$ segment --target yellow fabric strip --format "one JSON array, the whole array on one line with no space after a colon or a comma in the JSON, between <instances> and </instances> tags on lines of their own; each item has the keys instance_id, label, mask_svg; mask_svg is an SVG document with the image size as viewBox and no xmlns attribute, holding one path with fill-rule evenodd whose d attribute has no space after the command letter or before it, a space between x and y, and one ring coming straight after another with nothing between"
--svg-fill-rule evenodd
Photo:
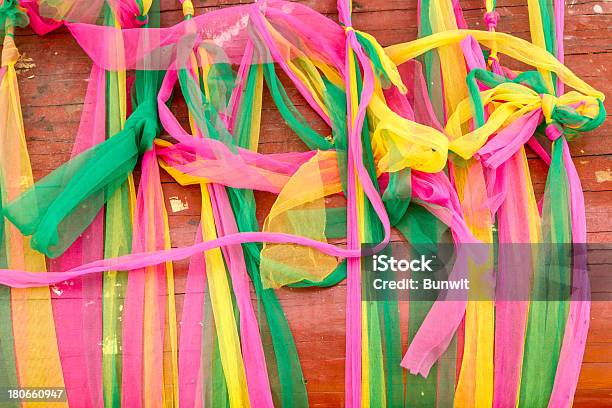
<instances>
[{"instance_id":1,"label":"yellow fabric strip","mask_svg":"<svg viewBox=\"0 0 612 408\"><path fill-rule=\"evenodd\" d=\"M527 0L528 8L528 14L531 38L533 44L546 51L546 48L545 38L543 25L540 6L538 0ZM538 70L544 79L544 81L548 89L549 93L554 94L554 88L552 78L550 71L539 68Z\"/></svg>"},{"instance_id":2,"label":"yellow fabric strip","mask_svg":"<svg viewBox=\"0 0 612 408\"><path fill-rule=\"evenodd\" d=\"M102 352L102 377L104 402L109 406L114 406L120 402L119 396L121 385L121 328L120 319L127 280L125 274L118 271L104 272L102 293L103 301L102 323L103 327ZM131 253L131 226L133 222L133 211L135 204L135 189L132 175L129 175L127 184L115 191L106 204L104 257L110 258ZM106 71L107 126L106 133L111 136L123 129L127 117L126 100L126 71ZM112 58L121 61L125 55L123 41L119 30L114 39L115 47L109 47L109 52L113 52ZM115 17L114 26L120 28L116 14L113 9ZM126 214L129 214L130 224L126 225Z\"/></svg>"},{"instance_id":3,"label":"yellow fabric strip","mask_svg":"<svg viewBox=\"0 0 612 408\"><path fill-rule=\"evenodd\" d=\"M114 71L113 74L116 75L117 86L114 90L117 94L118 105L119 109L118 117L120 117L121 129L123 129L127 116L127 97L126 76L126 70L121 70L119 71ZM115 40L116 48L109 47L110 52L115 51L115 60L123 62L118 66L125 66L124 60L125 58L125 53L123 39L120 35L120 31L118 31ZM115 15L115 28L121 29L119 20Z\"/></svg>"},{"instance_id":4,"label":"yellow fabric strip","mask_svg":"<svg viewBox=\"0 0 612 408\"><path fill-rule=\"evenodd\" d=\"M446 164L449 141L446 135L430 127L411 121L400 116L391 110L380 95L374 94L368 106L368 118L372 120L374 131L372 137L372 147L374 156L377 162L378 169L382 172L395 172L407 167L426 172L437 172L443 169Z\"/></svg>"},{"instance_id":5,"label":"yellow fabric strip","mask_svg":"<svg viewBox=\"0 0 612 408\"><path fill-rule=\"evenodd\" d=\"M11 289L11 304L16 364L20 387L65 387L58 350L49 287ZM2 65L7 70L0 85L0 119L3 123L0 127L0 177L3 204L14 199L34 183L25 138L17 79L14 66L18 58L18 53L11 36L6 35L2 55ZM45 270L46 266L44 256L30 248L29 238L24 237L14 226L6 223L7 260L9 268L36 272ZM54 408L67 407L67 402L48 403L44 406ZM23 402L21 406L25 408L41 406L36 402Z\"/></svg>"},{"instance_id":6,"label":"yellow fabric strip","mask_svg":"<svg viewBox=\"0 0 612 408\"><path fill-rule=\"evenodd\" d=\"M163 406L175 408L179 406L178 373L178 341L175 293L173 263L166 263L167 291L168 296L165 327L164 350L170 350L164 352L164 368L163 372L164 380L164 390L163 395L164 401ZM164 204L163 208L164 226L164 242L166 250L171 248L170 236L167 211Z\"/></svg>"},{"instance_id":7,"label":"yellow fabric strip","mask_svg":"<svg viewBox=\"0 0 612 408\"><path fill-rule=\"evenodd\" d=\"M185 0L184 2L183 0L182 7L183 15L186 16L193 16L194 14L194 6L191 0Z\"/></svg>"},{"instance_id":8,"label":"yellow fabric strip","mask_svg":"<svg viewBox=\"0 0 612 408\"><path fill-rule=\"evenodd\" d=\"M365 32L355 30L359 35L364 38L370 43L378 57L384 70L390 81L398 89L401 94L406 94L408 90L402 80L397 67L389 58L385 52L383 47L379 44L375 37Z\"/></svg>"},{"instance_id":9,"label":"yellow fabric strip","mask_svg":"<svg viewBox=\"0 0 612 408\"><path fill-rule=\"evenodd\" d=\"M467 86L464 80L455 80L466 78L467 74L464 62L462 50L458 43L446 42L438 47L440 66L444 80L444 93L446 112L453 112L456 106L467 94ZM450 0L430 1L429 18L431 24L432 32L436 33L445 32L449 30L456 30L457 26L453 6ZM452 83L448 83L449 79L453 79Z\"/></svg>"},{"instance_id":10,"label":"yellow fabric strip","mask_svg":"<svg viewBox=\"0 0 612 408\"><path fill-rule=\"evenodd\" d=\"M398 65L403 63L437 47L459 42L468 36L472 36L480 43L490 48L493 42L497 42L498 52L531 66L547 70L558 75L565 84L586 95L604 100L604 94L596 90L579 78L569 69L559 62L554 56L535 45L517 37L505 33L474 30L452 30L438 33L406 43L397 44L386 48L386 52L394 63Z\"/></svg>"},{"instance_id":11,"label":"yellow fabric strip","mask_svg":"<svg viewBox=\"0 0 612 408\"><path fill-rule=\"evenodd\" d=\"M143 9L142 11L142 15L147 15L152 5L152 0L142 0Z\"/></svg>"},{"instance_id":12,"label":"yellow fabric strip","mask_svg":"<svg viewBox=\"0 0 612 408\"><path fill-rule=\"evenodd\" d=\"M255 92L253 100L254 105L252 109L251 122L249 146L250 149L256 151L258 147L259 143L261 116L262 105L263 87L263 67L259 64L257 67Z\"/></svg>"},{"instance_id":13,"label":"yellow fabric strip","mask_svg":"<svg viewBox=\"0 0 612 408\"><path fill-rule=\"evenodd\" d=\"M230 408L248 408L250 404L242 355L237 325L234 317L232 300L227 271L221 250L217 248L205 252L206 273L218 342L221 362L227 386ZM200 179L201 189L201 218L202 240L207 241L216 239L217 235L211 200L207 185ZM202 63L202 74L205 94L210 95L207 79L210 67L208 55L205 49L201 47L198 50L198 55ZM197 138L198 131L190 112L190 121L192 133ZM195 57L191 59L193 74L199 75Z\"/></svg>"},{"instance_id":14,"label":"yellow fabric strip","mask_svg":"<svg viewBox=\"0 0 612 408\"><path fill-rule=\"evenodd\" d=\"M206 272L214 317L214 321L218 337L221 361L227 384L230 404L231 408L248 408L250 405L246 383L246 379L237 328L233 312L230 289L227 277L227 273L221 251L217 248L205 252ZM217 239L210 195L204 186L201 190L202 198L201 223L203 240L207 241Z\"/></svg>"},{"instance_id":15,"label":"yellow fabric strip","mask_svg":"<svg viewBox=\"0 0 612 408\"><path fill-rule=\"evenodd\" d=\"M492 407L493 390L494 302L476 302L468 301L465 318L465 337L463 358L455 396L455 406L459 408L464 407ZM464 162L451 164L455 179L455 183L468 226L476 238L484 242L492 242L491 217L489 209L483 204L487 202L486 186L481 165L475 159ZM468 96L467 83L457 78L466 78L467 71L460 43L447 40L441 43L438 51L444 87L444 99L447 116L455 112L458 107ZM450 0L442 0L430 2L429 18L434 36L447 32L458 32L453 6ZM491 264L482 267L471 264L469 270L470 282L481 282Z\"/></svg>"},{"instance_id":16,"label":"yellow fabric strip","mask_svg":"<svg viewBox=\"0 0 612 408\"><path fill-rule=\"evenodd\" d=\"M363 408L369 408L370 404L370 385L369 380L370 376L369 367L369 351L368 347L369 341L368 336L367 305L362 300L361 307L361 406ZM357 89L357 74L355 68L356 61L354 53L349 47L347 80L350 81L350 92L348 96L351 102L350 121L352 127L354 124L358 109L359 101ZM359 243L363 242L365 235L364 194L356 174L355 173L353 180L346 181L355 184L355 198L356 202ZM350 162L349 165L354 165Z\"/></svg>"},{"instance_id":17,"label":"yellow fabric strip","mask_svg":"<svg viewBox=\"0 0 612 408\"><path fill-rule=\"evenodd\" d=\"M465 336L463 358L455 396L455 407L488 407L492 406L493 390L494 303L490 301L468 301L465 319ZM481 164L475 160L471 160L463 166L454 166L455 183L467 224L474 236L482 242L492 243L491 216L490 211L485 205L487 197ZM482 266L470 265L469 272L470 281L474 283L488 281L481 275L492 269L492 253L489 262Z\"/></svg>"},{"instance_id":18,"label":"yellow fabric strip","mask_svg":"<svg viewBox=\"0 0 612 408\"><path fill-rule=\"evenodd\" d=\"M264 222L262 231L291 234L306 237L327 243L325 235L326 213L325 197L342 191L341 183L337 165L336 151L318 151L316 155L301 166L282 189ZM263 243L260 271L264 287L276 288L306 279L316 282L320 282L338 267L337 258L324 254L317 250L309 247L291 244L273 244Z\"/></svg>"},{"instance_id":19,"label":"yellow fabric strip","mask_svg":"<svg viewBox=\"0 0 612 408\"><path fill-rule=\"evenodd\" d=\"M157 266L146 268L145 277L143 326L143 394L145 407L156 407L161 400L163 407L178 407L178 365L176 319L173 272L172 264L167 262L164 266L166 273L165 304L160 301L161 288L159 287ZM163 234L164 240L164 249L170 249L169 231L163 196L158 186L154 186L155 178L149 177L149 185L144 186L147 195L144 203L148 206L147 213L154 217L157 212L156 205L161 205L163 216L163 231L157 230L155 219L150 219L147 226L148 242L147 252L161 249L155 246L157 234ZM160 321L163 313L164 320Z\"/></svg>"}]
</instances>

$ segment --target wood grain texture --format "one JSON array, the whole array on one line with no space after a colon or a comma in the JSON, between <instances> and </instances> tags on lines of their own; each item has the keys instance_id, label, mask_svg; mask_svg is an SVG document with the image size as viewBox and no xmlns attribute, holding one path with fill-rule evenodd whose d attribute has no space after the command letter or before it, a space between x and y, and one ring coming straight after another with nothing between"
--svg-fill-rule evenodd
<instances>
[{"instance_id":1,"label":"wood grain texture","mask_svg":"<svg viewBox=\"0 0 612 408\"><path fill-rule=\"evenodd\" d=\"M77 129L91 63L64 28L39 38L28 29L17 31L16 43L22 55L18 75L27 138L35 179L39 179L68 159ZM295 337L313 407L343 407L345 285L341 284L333 288L300 290L286 289L277 291ZM610 96L612 89L610 78L612 15L612 2L569 0L567 7L565 33L566 63L574 72L598 89ZM602 127L572 143L571 148L585 192L589 242L612 242L612 153L611 122L607 121ZM612 302L594 302L588 342L574 407L612 407ZM354 7L354 26L375 35L383 45L412 40L416 37L416 0L358 0ZM170 216L171 239L174 247L193 243L199 219L200 198L197 188L183 188L174 183L163 173L163 185ZM266 93L264 104L260 150L265 153L306 149L284 123ZM524 0L498 0L499 30L528 39L527 9ZM468 0L461 2L468 24L473 28L483 28L483 1ZM181 20L179 0L162 0L162 25L169 26ZM193 0L197 13L250 1L224 0ZM336 0L307 0L301 2L336 20ZM325 126L306 106L295 90L289 89L289 95L298 107L317 129L324 130ZM530 155L530 165L534 174L536 190L541 190L545 179L545 165ZM262 221L275 198L271 194L257 193L258 217ZM179 307L182 299L187 262L182 261L175 264ZM169 202L172 196L189 206L184 210L173 214ZM609 259L594 266L603 279L609 271ZM177 97L173 107L179 117L185 119L185 109ZM605 284L600 290L612 292ZM605 106L612 111L609 98Z\"/></svg>"}]
</instances>

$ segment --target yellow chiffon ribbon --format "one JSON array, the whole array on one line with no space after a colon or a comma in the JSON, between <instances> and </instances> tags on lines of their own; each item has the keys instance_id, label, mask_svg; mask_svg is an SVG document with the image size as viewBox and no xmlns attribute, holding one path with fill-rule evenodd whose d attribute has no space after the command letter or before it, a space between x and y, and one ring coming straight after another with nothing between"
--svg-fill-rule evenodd
<instances>
[{"instance_id":1,"label":"yellow chiffon ribbon","mask_svg":"<svg viewBox=\"0 0 612 408\"><path fill-rule=\"evenodd\" d=\"M490 48L495 42L499 53L503 54L533 67L546 70L557 74L565 84L588 96L592 96L600 100L604 101L604 94L596 90L574 74L571 70L557 60L554 56L531 43L506 33L462 29L460 30L451 30L438 33L409 42L398 44L385 48L386 53L395 64L399 65L426 52L444 45L457 43L469 36L471 36L481 44Z\"/></svg>"},{"instance_id":2,"label":"yellow chiffon ribbon","mask_svg":"<svg viewBox=\"0 0 612 408\"><path fill-rule=\"evenodd\" d=\"M38 288L11 289L12 325L15 342L14 347L19 387L65 388L57 343L49 287L36 287ZM19 56L12 37L13 27L7 26L2 53L2 69L6 70L0 84L0 119L3 123L0 127L0 180L2 184L2 202L6 203L12 200L34 183L26 144L15 65ZM6 254L9 268L35 272L46 270L45 257L30 247L29 238L24 237L15 227L7 222L5 232L7 247ZM56 408L67 407L67 402L46 402L45 407ZM40 406L40 402L26 401L20 404L25 408Z\"/></svg>"}]
</instances>

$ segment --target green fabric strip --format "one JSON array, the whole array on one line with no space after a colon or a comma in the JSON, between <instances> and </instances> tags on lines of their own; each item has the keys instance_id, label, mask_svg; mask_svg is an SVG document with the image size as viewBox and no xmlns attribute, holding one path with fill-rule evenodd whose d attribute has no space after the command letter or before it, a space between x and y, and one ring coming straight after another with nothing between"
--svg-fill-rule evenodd
<instances>
[{"instance_id":1,"label":"green fabric strip","mask_svg":"<svg viewBox=\"0 0 612 408\"><path fill-rule=\"evenodd\" d=\"M409 207L411 199L411 176L410 167L393 173L389 173L389 180L388 185L382 197L383 202L390 219L391 226L395 226L401 221Z\"/></svg>"},{"instance_id":2,"label":"green fabric strip","mask_svg":"<svg viewBox=\"0 0 612 408\"><path fill-rule=\"evenodd\" d=\"M432 255L437 253L438 245L446 228L435 216L420 206L414 204L409 207L401 221L396 226L411 245L416 245L420 252L428 252ZM406 382L406 407L435 407L438 396L438 362L432 368L427 378L420 376L408 374ZM423 292L410 290L409 319L409 343L411 342L433 304L433 300L423 299ZM413 272L413 278L421 280L431 272ZM451 388L454 389L454 380Z\"/></svg>"},{"instance_id":3,"label":"green fabric strip","mask_svg":"<svg viewBox=\"0 0 612 408\"><path fill-rule=\"evenodd\" d=\"M381 81L383 88L387 88L392 84L385 69L383 66L379 56L374 46L368 39L358 32L355 32L358 41L366 53L373 65L374 72L378 77Z\"/></svg>"},{"instance_id":4,"label":"green fabric strip","mask_svg":"<svg viewBox=\"0 0 612 408\"><path fill-rule=\"evenodd\" d=\"M120 354L122 333L120 316L127 287L127 276L125 272L110 271L103 274L102 300L103 338L102 360L103 374L102 378L105 407L121 407L121 387L122 359ZM111 258L118 255L128 254L131 249L131 224L129 210L130 190L125 182L117 181L118 186L113 188L107 203L105 215L105 233L104 254L105 258ZM120 89L121 84L117 72L106 71L106 135L108 141L115 134L121 132L122 115L120 111ZM105 10L104 24L108 26L115 26L115 20L111 9L106 5Z\"/></svg>"},{"instance_id":5,"label":"green fabric strip","mask_svg":"<svg viewBox=\"0 0 612 408\"><path fill-rule=\"evenodd\" d=\"M425 53L420 57L425 73L426 82L430 99L437 118L440 123L445 123L444 116L444 107L443 86L441 74L440 60L439 55L437 50L432 50ZM421 0L419 9L420 11L420 17L418 29L418 38L425 37L434 33L429 19L430 7L430 0Z\"/></svg>"},{"instance_id":6,"label":"green fabric strip","mask_svg":"<svg viewBox=\"0 0 612 408\"><path fill-rule=\"evenodd\" d=\"M11 288L4 286L0 286L0 387L11 389L17 388L19 385L17 377L16 363L14 351L14 342L11 307ZM6 232L4 220L0 220L0 268L8 268ZM17 400L11 401L8 400L0 402L0 408L19 408L21 403ZM2 174L0 174L0 211L5 200L4 189L2 188L3 180Z\"/></svg>"},{"instance_id":7,"label":"green fabric strip","mask_svg":"<svg viewBox=\"0 0 612 408\"><path fill-rule=\"evenodd\" d=\"M267 86L278 110L283 118L289 126L311 150L317 149L322 150L328 150L333 147L331 142L310 127L303 115L297 110L289 98L280 80L277 75L273 64L264 64L264 74Z\"/></svg>"},{"instance_id":8,"label":"green fabric strip","mask_svg":"<svg viewBox=\"0 0 612 408\"><path fill-rule=\"evenodd\" d=\"M572 242L568 182L562 155L562 146L563 140L559 139L553 143L552 160L547 179L542 214L543 245L541 252L537 257L532 294L528 318L521 381L519 406L527 408L547 405L552 390L562 342L569 305L567 301L558 299L568 299L571 285L571 246L567 244Z\"/></svg>"},{"instance_id":9,"label":"green fabric strip","mask_svg":"<svg viewBox=\"0 0 612 408\"><path fill-rule=\"evenodd\" d=\"M117 72L107 71L106 76L106 125L108 140L76 158L87 157L75 165L75 158L66 164L67 168L75 167L69 173L75 176L71 183L82 189L81 183L88 183L101 188L92 192L82 200L82 207L94 209L93 217L106 201L105 237L104 258L111 258L130 253L132 232L131 219L131 202L135 201L134 192L130 188L128 180L140 154L151 148L152 144L160 129L157 117L157 93L161 84L162 73L157 71L137 71L134 89L132 93L133 111L121 130L122 114L119 108L123 85L120 80ZM103 384L105 407L121 407L122 360L121 348L122 340L122 327L121 318L127 285L127 272L112 271L104 273L102 306L103 324ZM78 211L66 218L70 228L75 232L84 230L88 224L76 218ZM155 0L150 10L148 26L155 27L159 26L159 3ZM112 11L106 6L105 13L105 25L114 26L115 22ZM80 199L62 193L58 200ZM110 172L103 178L97 170L106 167ZM88 173L92 178L79 178ZM63 243L71 244L72 240ZM105 197L98 197L102 193Z\"/></svg>"},{"instance_id":10,"label":"green fabric strip","mask_svg":"<svg viewBox=\"0 0 612 408\"><path fill-rule=\"evenodd\" d=\"M370 407L403 406L404 395L403 382L403 371L400 364L402 358L401 339L399 328L399 307L397 299L388 299L383 302L366 301L369 360ZM366 199L364 207L365 229L365 242L370 243L382 242L384 235L383 227L370 202ZM363 162L375 187L379 191L375 165L372 149L363 148ZM362 145L367 147L371 145L369 120L365 116L362 131ZM362 82L361 74L357 74L357 80L358 92L361 92ZM380 397L384 391L385 398ZM357 73L361 72L356 68Z\"/></svg>"}]
</instances>

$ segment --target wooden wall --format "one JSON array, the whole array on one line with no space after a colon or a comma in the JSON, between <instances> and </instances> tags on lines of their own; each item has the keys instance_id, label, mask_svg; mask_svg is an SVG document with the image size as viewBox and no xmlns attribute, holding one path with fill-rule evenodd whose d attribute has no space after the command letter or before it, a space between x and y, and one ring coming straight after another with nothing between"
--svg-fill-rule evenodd
<instances>
[{"instance_id":1,"label":"wooden wall","mask_svg":"<svg viewBox=\"0 0 612 408\"><path fill-rule=\"evenodd\" d=\"M28 29L18 30L16 42L22 56L18 69L26 133L35 179L39 179L68 159L78 125L91 63L65 29L40 37L36 36ZM345 286L341 284L334 288L315 290L280 290L279 294L298 346L312 406L339 407L343 405L344 371L344 338ZM612 88L609 71L611 59L612 2L576 0L569 0L567 6L565 41L566 47L566 65L596 88L610 95ZM609 136L612 125L609 121L597 130L572 143L571 148L584 188L587 208L588 238L590 242L612 242L612 140ZM576 407L612 407L612 302L594 302L592 308L591 327L575 403ZM354 7L354 27L375 35L384 46L416 38L416 0L358 0ZM199 219L199 196L197 188L181 188L164 175L164 188L170 219L172 246L183 246L193 243ZM260 151L266 153L305 149L298 139L286 126L266 94L263 116ZM498 0L499 30L529 39L525 0ZM483 1L466 0L461 2L467 20L471 28L483 28ZM167 26L180 21L182 17L178 0L162 0L162 23ZM336 20L336 2L332 0L308 0L302 2ZM249 1L231 0L194 0L198 14L211 9ZM180 304L187 262L177 262L177 297ZM269 194L258 194L258 215L262 221L273 199ZM540 191L544 180L544 164L532 158L530 162ZM180 200L187 208L173 213L169 199ZM610 259L607 264L591 265L602 275L608 273ZM325 126L306 109L301 110L322 130ZM303 107L304 103L294 90L291 94L294 101ZM612 287L601 287L601 291L612 292ZM185 117L184 107L177 106L178 111Z\"/></svg>"}]
</instances>

